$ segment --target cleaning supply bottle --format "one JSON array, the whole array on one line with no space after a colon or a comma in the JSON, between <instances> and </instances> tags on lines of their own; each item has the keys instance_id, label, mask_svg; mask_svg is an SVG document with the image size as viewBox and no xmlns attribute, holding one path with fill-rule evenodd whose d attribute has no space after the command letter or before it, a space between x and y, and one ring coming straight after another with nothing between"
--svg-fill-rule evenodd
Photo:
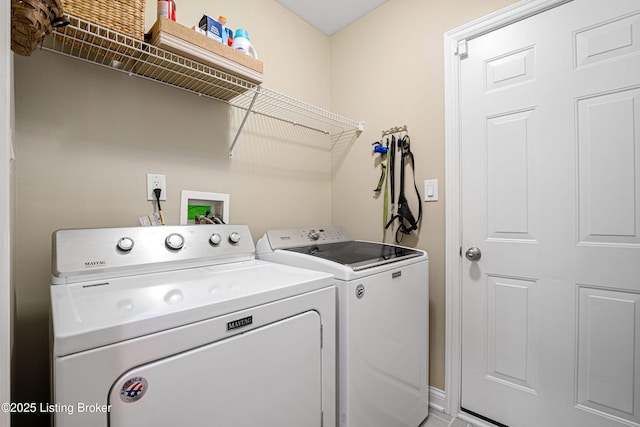
<instances>
[{"instance_id":1,"label":"cleaning supply bottle","mask_svg":"<svg viewBox=\"0 0 640 427\"><path fill-rule=\"evenodd\" d=\"M228 36L226 28L226 24L227 20L225 16L218 16L220 17L216 20L221 26L222 27L221 36L222 40L222 44L227 45L228 45Z\"/></svg>"},{"instance_id":2,"label":"cleaning supply bottle","mask_svg":"<svg viewBox=\"0 0 640 427\"><path fill-rule=\"evenodd\" d=\"M157 5L157 17L160 17L169 18L169 1L163 0L158 0Z\"/></svg>"},{"instance_id":3,"label":"cleaning supply bottle","mask_svg":"<svg viewBox=\"0 0 640 427\"><path fill-rule=\"evenodd\" d=\"M233 32L231 29L227 28L225 30L227 34L228 46L231 47L232 47L233 41Z\"/></svg>"},{"instance_id":4,"label":"cleaning supply bottle","mask_svg":"<svg viewBox=\"0 0 640 427\"><path fill-rule=\"evenodd\" d=\"M174 0L158 0L157 5L157 17L164 17L170 20L175 21L175 9L176 9Z\"/></svg>"},{"instance_id":5,"label":"cleaning supply bottle","mask_svg":"<svg viewBox=\"0 0 640 427\"><path fill-rule=\"evenodd\" d=\"M257 59L258 56L257 52L250 42L248 34L246 30L240 28L236 30L236 32L233 41L232 48L233 48L248 55L250 55Z\"/></svg>"}]
</instances>

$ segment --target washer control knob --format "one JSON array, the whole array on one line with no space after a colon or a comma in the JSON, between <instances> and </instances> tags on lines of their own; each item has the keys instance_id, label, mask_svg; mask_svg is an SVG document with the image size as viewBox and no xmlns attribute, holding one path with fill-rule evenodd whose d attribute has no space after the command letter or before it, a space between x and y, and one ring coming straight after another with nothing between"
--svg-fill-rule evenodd
<instances>
[{"instance_id":1,"label":"washer control knob","mask_svg":"<svg viewBox=\"0 0 640 427\"><path fill-rule=\"evenodd\" d=\"M165 243L168 248L172 250L179 250L183 248L184 244L184 237L181 235L177 233L172 233L165 239Z\"/></svg>"},{"instance_id":2,"label":"washer control knob","mask_svg":"<svg viewBox=\"0 0 640 427\"><path fill-rule=\"evenodd\" d=\"M312 230L308 235L309 238L314 241L318 240L320 236L320 234L318 231Z\"/></svg>"},{"instance_id":3,"label":"washer control knob","mask_svg":"<svg viewBox=\"0 0 640 427\"><path fill-rule=\"evenodd\" d=\"M209 240L212 245L216 246L220 244L222 240L221 236L217 233L215 233L211 235Z\"/></svg>"},{"instance_id":4,"label":"washer control knob","mask_svg":"<svg viewBox=\"0 0 640 427\"><path fill-rule=\"evenodd\" d=\"M239 242L241 238L241 236L240 234L236 232L232 232L229 236L229 241L233 244L235 244Z\"/></svg>"},{"instance_id":5,"label":"washer control knob","mask_svg":"<svg viewBox=\"0 0 640 427\"><path fill-rule=\"evenodd\" d=\"M134 244L134 240L128 237L121 237L117 243L117 248L122 251L127 252L128 252L133 248Z\"/></svg>"}]
</instances>

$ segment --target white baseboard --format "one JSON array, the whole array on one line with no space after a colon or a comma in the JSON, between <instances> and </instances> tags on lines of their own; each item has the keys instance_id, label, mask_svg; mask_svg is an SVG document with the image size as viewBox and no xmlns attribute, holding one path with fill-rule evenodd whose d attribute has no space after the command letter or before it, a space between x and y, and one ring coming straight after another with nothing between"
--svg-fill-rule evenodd
<instances>
[{"instance_id":1,"label":"white baseboard","mask_svg":"<svg viewBox=\"0 0 640 427\"><path fill-rule=\"evenodd\" d=\"M433 387L429 387L429 405L430 407L439 411L444 412L445 396L445 392L439 389Z\"/></svg>"}]
</instances>

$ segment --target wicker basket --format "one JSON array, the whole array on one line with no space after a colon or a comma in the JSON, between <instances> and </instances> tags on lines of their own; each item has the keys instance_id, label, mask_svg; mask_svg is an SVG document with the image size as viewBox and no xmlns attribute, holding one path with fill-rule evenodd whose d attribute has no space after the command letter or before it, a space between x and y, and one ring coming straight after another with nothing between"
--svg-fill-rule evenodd
<instances>
[{"instance_id":1,"label":"wicker basket","mask_svg":"<svg viewBox=\"0 0 640 427\"><path fill-rule=\"evenodd\" d=\"M64 12L106 28L139 40L144 40L144 16L145 0L64 0Z\"/></svg>"},{"instance_id":2,"label":"wicker basket","mask_svg":"<svg viewBox=\"0 0 640 427\"><path fill-rule=\"evenodd\" d=\"M53 27L66 24L67 23L63 17L63 6L61 0L11 0L11 49L16 53L24 56L28 56L39 47L46 36L51 33Z\"/></svg>"}]
</instances>

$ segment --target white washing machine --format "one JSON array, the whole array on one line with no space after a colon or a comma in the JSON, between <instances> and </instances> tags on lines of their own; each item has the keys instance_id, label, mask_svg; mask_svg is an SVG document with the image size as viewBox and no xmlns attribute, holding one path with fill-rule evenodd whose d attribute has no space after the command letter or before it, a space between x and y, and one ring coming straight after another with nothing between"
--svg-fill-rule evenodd
<instances>
[{"instance_id":1,"label":"white washing machine","mask_svg":"<svg viewBox=\"0 0 640 427\"><path fill-rule=\"evenodd\" d=\"M428 416L428 256L423 251L392 245L354 240L340 227L279 230L268 231L257 243L257 258L330 273L335 276L338 299L338 427L418 427Z\"/></svg>"},{"instance_id":2,"label":"white washing machine","mask_svg":"<svg viewBox=\"0 0 640 427\"><path fill-rule=\"evenodd\" d=\"M58 231L53 235L52 324L53 403L42 409L52 413L56 427L155 427L162 426L281 427L335 426L335 288L330 274L281 265L255 259L255 248L248 227L231 225L178 226L69 230Z\"/></svg>"}]
</instances>

